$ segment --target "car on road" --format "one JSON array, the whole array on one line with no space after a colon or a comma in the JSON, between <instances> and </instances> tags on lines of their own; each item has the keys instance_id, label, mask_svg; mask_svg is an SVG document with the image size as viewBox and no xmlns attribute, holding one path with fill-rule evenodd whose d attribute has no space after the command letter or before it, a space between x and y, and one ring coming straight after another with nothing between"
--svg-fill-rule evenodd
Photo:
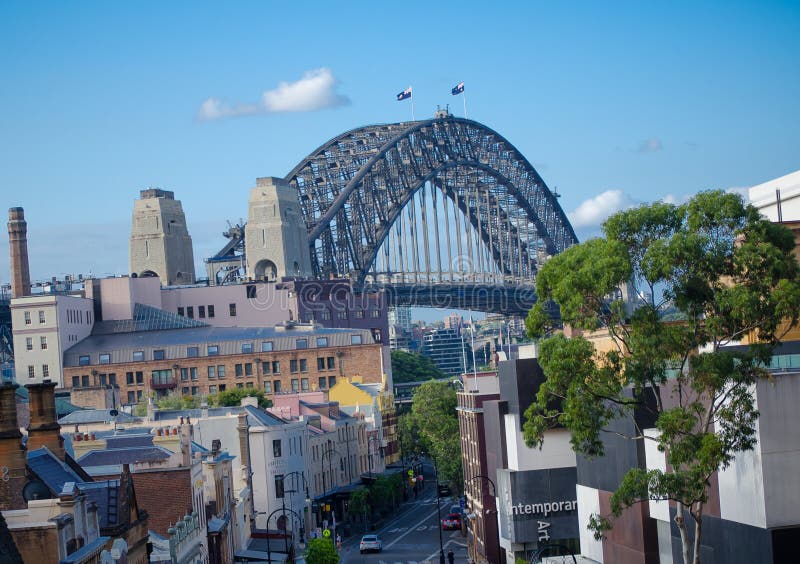
<instances>
[{"instance_id":1,"label":"car on road","mask_svg":"<svg viewBox=\"0 0 800 564\"><path fill-rule=\"evenodd\" d=\"M449 513L453 513L461 515L463 515L464 512L460 504L458 505L452 505L449 511Z\"/></svg>"},{"instance_id":2,"label":"car on road","mask_svg":"<svg viewBox=\"0 0 800 564\"><path fill-rule=\"evenodd\" d=\"M460 513L449 513L446 517L442 519L441 524L443 530L461 530L462 526L462 521Z\"/></svg>"},{"instance_id":3,"label":"car on road","mask_svg":"<svg viewBox=\"0 0 800 564\"><path fill-rule=\"evenodd\" d=\"M360 553L363 554L366 552L371 552L373 551L378 552L382 552L382 542L377 535L364 535L361 539L359 547L360 549Z\"/></svg>"},{"instance_id":4,"label":"car on road","mask_svg":"<svg viewBox=\"0 0 800 564\"><path fill-rule=\"evenodd\" d=\"M438 495L441 498L450 496L452 492L451 491L449 484L444 483L440 483L437 485Z\"/></svg>"}]
</instances>

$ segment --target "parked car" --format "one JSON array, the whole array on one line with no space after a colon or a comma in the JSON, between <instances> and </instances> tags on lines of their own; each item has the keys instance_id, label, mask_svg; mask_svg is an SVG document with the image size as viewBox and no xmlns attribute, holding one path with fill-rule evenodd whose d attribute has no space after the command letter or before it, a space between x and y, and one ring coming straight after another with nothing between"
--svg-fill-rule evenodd
<instances>
[{"instance_id":1,"label":"parked car","mask_svg":"<svg viewBox=\"0 0 800 564\"><path fill-rule=\"evenodd\" d=\"M462 521L460 513L450 513L441 521L441 525L443 530L460 530L462 526Z\"/></svg>"},{"instance_id":2,"label":"parked car","mask_svg":"<svg viewBox=\"0 0 800 564\"><path fill-rule=\"evenodd\" d=\"M460 504L455 504L457 505L452 505L450 508L449 513L454 513L459 515L463 515L464 511L462 509Z\"/></svg>"},{"instance_id":3,"label":"parked car","mask_svg":"<svg viewBox=\"0 0 800 564\"><path fill-rule=\"evenodd\" d=\"M377 552L382 552L382 542L377 535L364 535L360 542L360 553L363 554L366 552L370 552L374 551Z\"/></svg>"},{"instance_id":4,"label":"parked car","mask_svg":"<svg viewBox=\"0 0 800 564\"><path fill-rule=\"evenodd\" d=\"M440 498L443 497L447 497L451 495L451 490L449 485L445 483L439 483L438 486L438 495Z\"/></svg>"}]
</instances>

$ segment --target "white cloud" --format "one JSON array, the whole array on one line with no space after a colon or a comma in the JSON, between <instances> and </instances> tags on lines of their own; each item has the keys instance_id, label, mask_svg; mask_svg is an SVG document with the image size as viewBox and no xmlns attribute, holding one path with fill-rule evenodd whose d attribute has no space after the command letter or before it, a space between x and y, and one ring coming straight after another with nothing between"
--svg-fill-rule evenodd
<instances>
[{"instance_id":1,"label":"white cloud","mask_svg":"<svg viewBox=\"0 0 800 564\"><path fill-rule=\"evenodd\" d=\"M663 145L660 139L656 137L651 137L641 142L639 146L637 151L640 153L652 153L657 152L663 150Z\"/></svg>"},{"instance_id":2,"label":"white cloud","mask_svg":"<svg viewBox=\"0 0 800 564\"><path fill-rule=\"evenodd\" d=\"M350 99L336 92L338 81L328 68L323 67L315 70L306 71L301 79L294 82L280 82L276 88L262 93L260 102L251 104L228 104L216 97L211 97L204 101L198 111L198 118L206 121L230 117L272 113L307 112L349 105Z\"/></svg>"},{"instance_id":3,"label":"white cloud","mask_svg":"<svg viewBox=\"0 0 800 564\"><path fill-rule=\"evenodd\" d=\"M605 219L616 212L635 205L635 201L621 190L608 190L596 196L583 202L573 211L567 214L572 225L576 229L582 229L599 227Z\"/></svg>"}]
</instances>

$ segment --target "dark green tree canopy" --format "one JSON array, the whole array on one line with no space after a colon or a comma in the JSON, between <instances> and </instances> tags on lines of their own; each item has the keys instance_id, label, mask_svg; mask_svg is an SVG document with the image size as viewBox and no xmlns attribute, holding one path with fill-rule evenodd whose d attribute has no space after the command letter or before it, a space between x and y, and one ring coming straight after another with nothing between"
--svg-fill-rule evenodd
<instances>
[{"instance_id":1,"label":"dark green tree canopy","mask_svg":"<svg viewBox=\"0 0 800 564\"><path fill-rule=\"evenodd\" d=\"M438 369L430 358L421 354L395 350L391 352L391 357L393 380L396 383L404 383L446 378L447 374Z\"/></svg>"},{"instance_id":2,"label":"dark green tree canopy","mask_svg":"<svg viewBox=\"0 0 800 564\"><path fill-rule=\"evenodd\" d=\"M737 195L715 191L699 193L685 205L655 204L620 212L604 222L604 236L573 247L544 264L537 278L538 302L525 321L530 337L540 338L539 360L547 379L526 414L525 437L528 445L541 445L546 431L559 424L571 429L573 449L587 456L603 456L603 434L614 419L632 417L635 409L651 410L656 429L647 435L639 428L632 440L654 440L666 457L669 471L631 469L612 498L613 517L632 504L652 499L673 499L678 505L677 523L684 543L684 561L698 563L703 510L712 474L729 465L737 452L754 448L758 415L752 391L781 336L780 328L798 321L800 286L792 234L784 227L770 223ZM563 324L579 331L571 339L560 333L544 307L549 299L559 306ZM684 524L684 508L695 520L695 545L691 548ZM606 516L599 516L592 522L597 533L611 525ZM596 347L597 340L586 337L593 330L605 334L606 347ZM729 347L737 342L758 339L748 347Z\"/></svg>"}]
</instances>

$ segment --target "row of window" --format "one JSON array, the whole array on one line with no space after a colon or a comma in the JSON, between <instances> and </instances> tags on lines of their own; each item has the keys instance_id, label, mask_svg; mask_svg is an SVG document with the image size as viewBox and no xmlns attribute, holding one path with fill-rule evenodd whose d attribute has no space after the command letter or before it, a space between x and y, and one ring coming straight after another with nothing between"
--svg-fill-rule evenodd
<instances>
[{"instance_id":1,"label":"row of window","mask_svg":"<svg viewBox=\"0 0 800 564\"><path fill-rule=\"evenodd\" d=\"M94 374L93 382L90 375L72 376L72 387L77 388L94 386L117 385L116 374L114 373L102 373L100 374Z\"/></svg>"},{"instance_id":2,"label":"row of window","mask_svg":"<svg viewBox=\"0 0 800 564\"><path fill-rule=\"evenodd\" d=\"M49 378L49 364L41 364L42 372L42 378L44 379ZM35 365L28 365L28 376L30 380L36 377Z\"/></svg>"},{"instance_id":3,"label":"row of window","mask_svg":"<svg viewBox=\"0 0 800 564\"><path fill-rule=\"evenodd\" d=\"M331 312L327 308L317 312L313 312L306 314L307 320L311 321L316 319L321 320L331 320ZM342 320L348 319L349 315L348 310L338 310L336 313L336 318ZM353 317L357 319L362 319L365 317L364 310L353 310L352 313ZM380 310L369 310L370 318L380 318Z\"/></svg>"},{"instance_id":4,"label":"row of window","mask_svg":"<svg viewBox=\"0 0 800 564\"><path fill-rule=\"evenodd\" d=\"M45 350L48 348L47 343L47 336L40 336L39 341L41 350ZM26 350L31 351L34 349L33 343L33 337L26 337Z\"/></svg>"},{"instance_id":5,"label":"row of window","mask_svg":"<svg viewBox=\"0 0 800 564\"><path fill-rule=\"evenodd\" d=\"M25 325L31 325L32 321L31 312L26 310L23 314L24 316L24 321ZM38 314L39 323L42 324L46 323L46 318L45 311L39 309Z\"/></svg>"},{"instance_id":6,"label":"row of window","mask_svg":"<svg viewBox=\"0 0 800 564\"><path fill-rule=\"evenodd\" d=\"M186 358L196 358L200 356L200 346L189 346L186 350ZM166 349L154 349L152 353L152 361L166 360ZM308 348L308 338L295 339L295 350L303 350ZM261 352L274 352L274 341L261 341ZM254 347L252 342L241 343L241 354L250 354L254 352ZM146 360L144 351L132 351L132 362L142 362ZM111 353L99 353L98 358L98 364L111 364ZM219 356L219 345L207 345L206 356ZM329 346L328 337L316 337L316 348L325 348ZM91 365L91 355L79 355L79 366L86 366ZM361 334L351 334L350 345L363 345ZM33 346L32 338L27 339L28 350L32 350ZM46 337L42 337L42 348L46 348Z\"/></svg>"},{"instance_id":7,"label":"row of window","mask_svg":"<svg viewBox=\"0 0 800 564\"><path fill-rule=\"evenodd\" d=\"M208 305L198 305L197 310L198 318L203 319L207 317L210 318L215 318L215 307L212 303ZM195 314L194 306L186 306L186 308L182 307L178 307L177 310L178 315L187 317L194 320ZM232 312L235 317L235 304L229 304L233 307Z\"/></svg>"}]
</instances>

